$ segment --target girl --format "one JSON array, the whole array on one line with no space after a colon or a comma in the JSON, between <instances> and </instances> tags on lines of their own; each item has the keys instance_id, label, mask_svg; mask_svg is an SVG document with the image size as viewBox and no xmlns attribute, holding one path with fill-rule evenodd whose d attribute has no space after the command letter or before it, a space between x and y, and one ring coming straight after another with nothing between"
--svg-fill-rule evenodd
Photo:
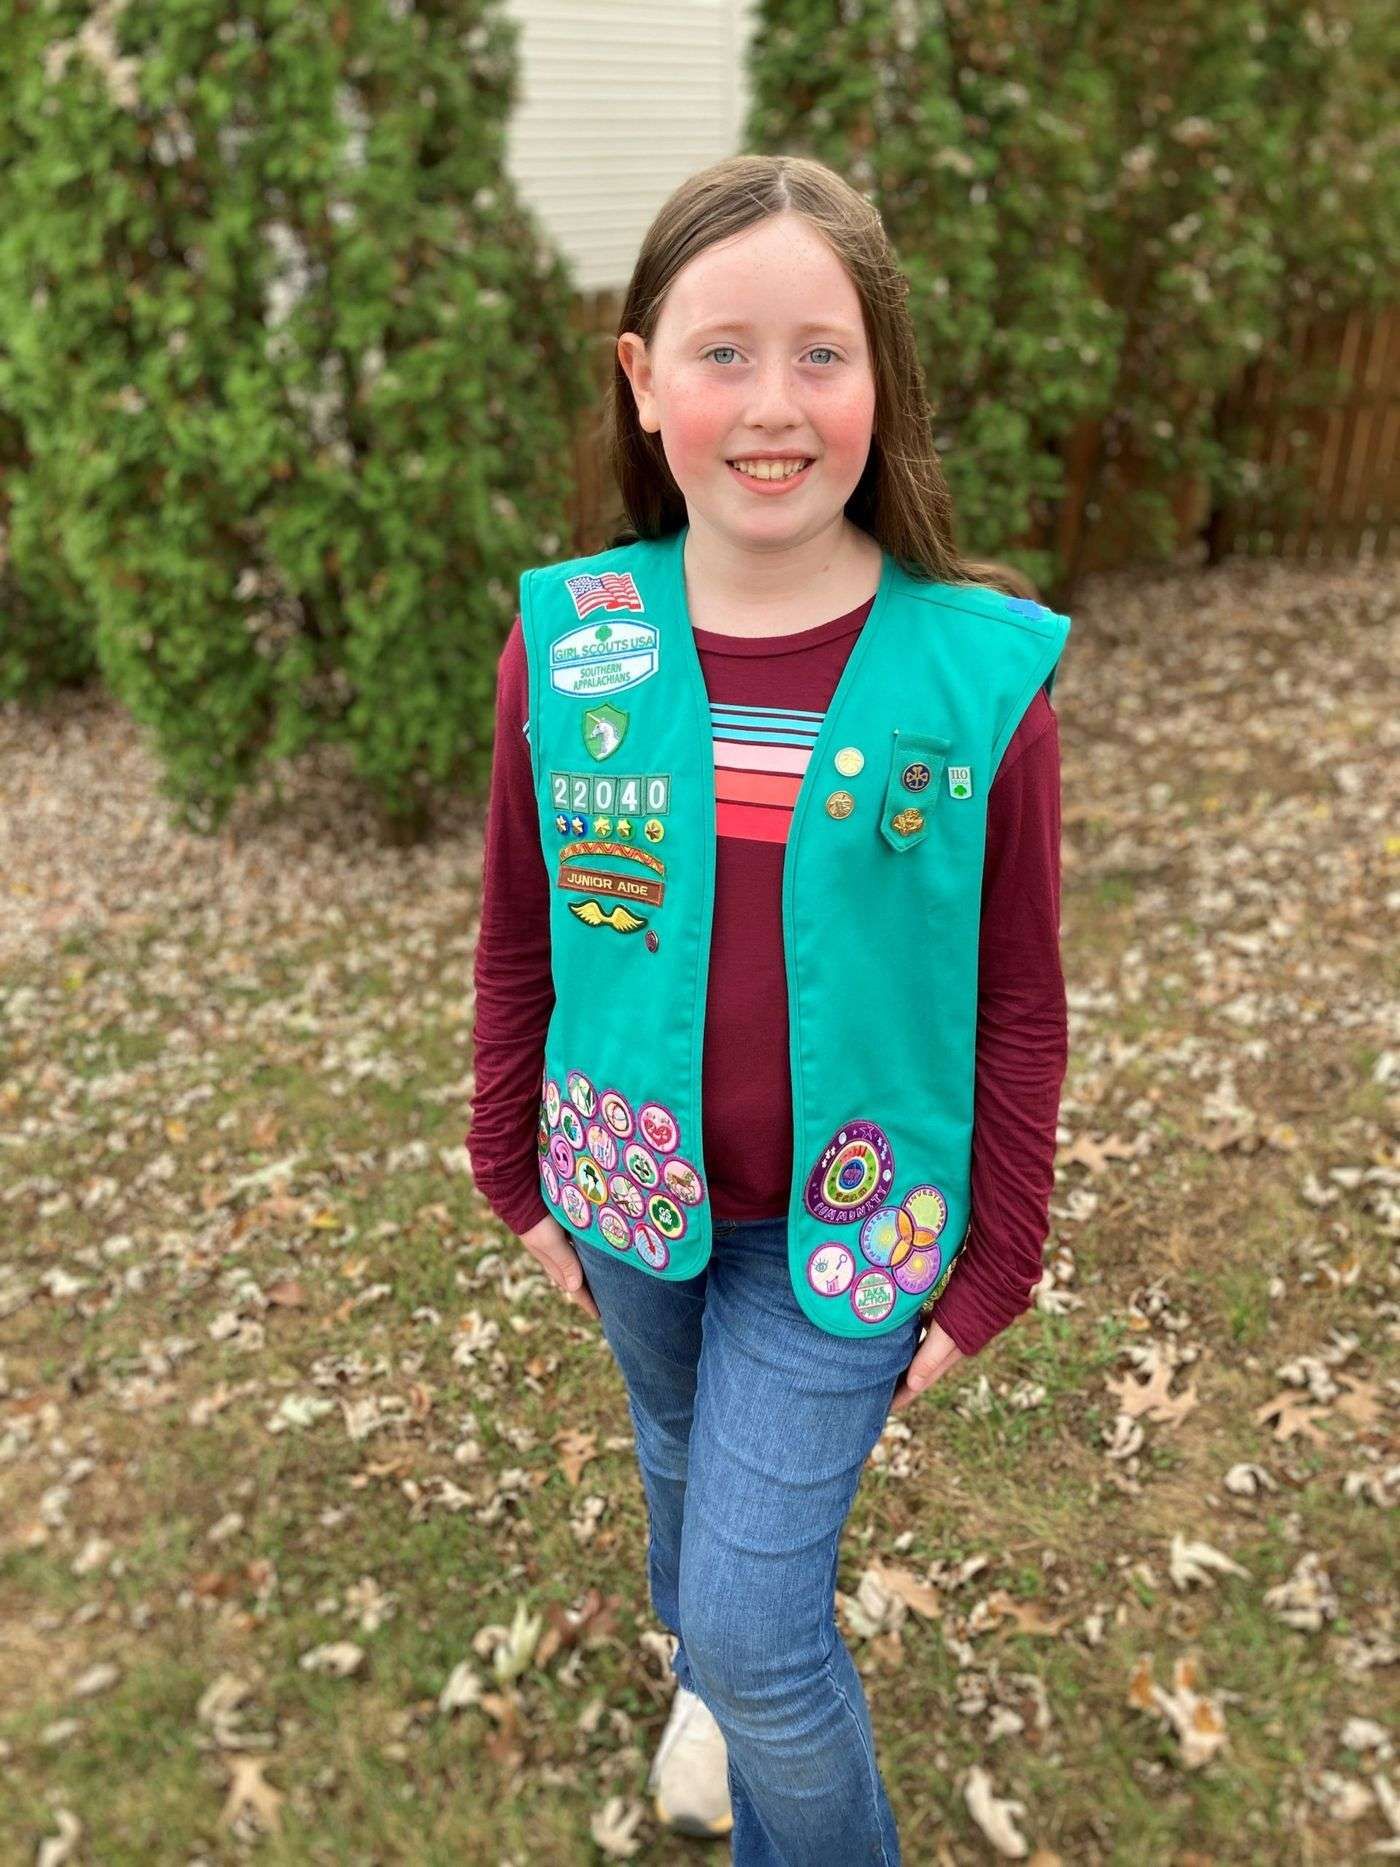
<instances>
[{"instance_id":1,"label":"girl","mask_svg":"<svg viewBox=\"0 0 1400 1867\"><path fill-rule=\"evenodd\" d=\"M1041 1269L1067 1027L1059 958L1059 743L1049 696L1069 620L999 588L1006 574L959 557L899 267L874 208L827 167L796 157L737 156L691 177L648 229L626 297L616 349L607 445L631 526L596 556L525 572L518 617L502 650L479 947L471 1160L481 1193L569 1300L597 1318L625 1381L650 1523L647 1569L654 1610L675 1636L676 1697L649 1778L660 1821L695 1834L729 1833L736 1867L834 1867L902 1859L863 1690L833 1615L839 1541L866 1457L887 1419L1026 1310Z\"/></svg>"}]
</instances>

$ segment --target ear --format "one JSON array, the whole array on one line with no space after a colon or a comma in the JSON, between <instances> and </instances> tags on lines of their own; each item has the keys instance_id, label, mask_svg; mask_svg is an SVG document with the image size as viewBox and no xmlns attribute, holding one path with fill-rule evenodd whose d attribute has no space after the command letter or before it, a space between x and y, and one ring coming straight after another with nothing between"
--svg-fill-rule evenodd
<instances>
[{"instance_id":1,"label":"ear","mask_svg":"<svg viewBox=\"0 0 1400 1867\"><path fill-rule=\"evenodd\" d=\"M652 389L652 369L645 342L636 332L625 332L620 335L617 342L617 353L620 364L629 380L637 407L639 424L645 432L656 432L660 426L655 411L655 399Z\"/></svg>"}]
</instances>

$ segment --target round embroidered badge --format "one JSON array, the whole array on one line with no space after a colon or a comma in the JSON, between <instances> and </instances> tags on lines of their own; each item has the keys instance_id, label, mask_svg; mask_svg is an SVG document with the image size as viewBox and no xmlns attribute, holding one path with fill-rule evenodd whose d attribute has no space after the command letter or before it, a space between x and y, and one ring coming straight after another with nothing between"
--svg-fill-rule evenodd
<instances>
[{"instance_id":1,"label":"round embroidered badge","mask_svg":"<svg viewBox=\"0 0 1400 1867\"><path fill-rule=\"evenodd\" d=\"M642 1105L638 1112L637 1125L640 1134L650 1147L658 1152L668 1154L673 1152L679 1144L680 1135L678 1125L672 1113L659 1103L651 1102Z\"/></svg>"},{"instance_id":2,"label":"round embroidered badge","mask_svg":"<svg viewBox=\"0 0 1400 1867\"><path fill-rule=\"evenodd\" d=\"M936 1280L941 1266L941 1254L937 1246L931 1245L913 1247L892 1273L898 1286L907 1293L920 1294L928 1290Z\"/></svg>"},{"instance_id":3,"label":"round embroidered badge","mask_svg":"<svg viewBox=\"0 0 1400 1867\"><path fill-rule=\"evenodd\" d=\"M575 1229L581 1231L592 1225L593 1209L578 1187L572 1184L566 1184L561 1187L559 1202Z\"/></svg>"},{"instance_id":4,"label":"round embroidered badge","mask_svg":"<svg viewBox=\"0 0 1400 1867\"><path fill-rule=\"evenodd\" d=\"M669 1247L663 1238L651 1227L645 1224L637 1224L633 1231L633 1240L639 1257L654 1270L664 1270L669 1263L670 1255Z\"/></svg>"},{"instance_id":5,"label":"round embroidered badge","mask_svg":"<svg viewBox=\"0 0 1400 1867\"><path fill-rule=\"evenodd\" d=\"M559 1203L560 1189L559 1177L552 1163L547 1159L541 1163L540 1173L545 1190L552 1203Z\"/></svg>"},{"instance_id":6,"label":"round embroidered badge","mask_svg":"<svg viewBox=\"0 0 1400 1867\"><path fill-rule=\"evenodd\" d=\"M594 1113L597 1101L596 1091L588 1077L582 1071L570 1071L566 1079L567 1092L570 1099L584 1116L590 1116Z\"/></svg>"},{"instance_id":7,"label":"round embroidered badge","mask_svg":"<svg viewBox=\"0 0 1400 1867\"><path fill-rule=\"evenodd\" d=\"M854 1121L844 1125L826 1145L809 1175L804 1194L805 1208L822 1224L842 1224L862 1220L887 1200L894 1173L893 1151L883 1130L869 1121Z\"/></svg>"},{"instance_id":8,"label":"round embroidered badge","mask_svg":"<svg viewBox=\"0 0 1400 1867\"><path fill-rule=\"evenodd\" d=\"M616 1090L608 1089L600 1099L599 1110L603 1121L617 1139L626 1139L633 1131L633 1115L630 1105Z\"/></svg>"},{"instance_id":9,"label":"round embroidered badge","mask_svg":"<svg viewBox=\"0 0 1400 1867\"><path fill-rule=\"evenodd\" d=\"M901 1204L911 1216L917 1228L927 1234L929 1240L937 1239L947 1223L947 1202L937 1185L926 1183L915 1187L904 1198Z\"/></svg>"},{"instance_id":10,"label":"round embroidered badge","mask_svg":"<svg viewBox=\"0 0 1400 1867\"><path fill-rule=\"evenodd\" d=\"M552 1079L547 1079L544 1092L545 1109L550 1129L558 1126L561 1100L557 1083Z\"/></svg>"},{"instance_id":11,"label":"round embroidered badge","mask_svg":"<svg viewBox=\"0 0 1400 1867\"><path fill-rule=\"evenodd\" d=\"M562 1134L555 1134L551 1139L549 1151L550 1159L561 1179L572 1180L575 1157L574 1149Z\"/></svg>"},{"instance_id":12,"label":"round embroidered badge","mask_svg":"<svg viewBox=\"0 0 1400 1867\"><path fill-rule=\"evenodd\" d=\"M633 1181L620 1174L613 1174L609 1181L609 1190L615 1205L633 1220L641 1218L645 1209L645 1202L642 1194Z\"/></svg>"},{"instance_id":13,"label":"round embroidered badge","mask_svg":"<svg viewBox=\"0 0 1400 1867\"><path fill-rule=\"evenodd\" d=\"M872 1269L861 1274L855 1281L851 1289L850 1298L853 1309L861 1321L872 1323L881 1321L891 1313L896 1299L895 1285L888 1273L882 1270Z\"/></svg>"},{"instance_id":14,"label":"round embroidered badge","mask_svg":"<svg viewBox=\"0 0 1400 1867\"><path fill-rule=\"evenodd\" d=\"M605 1205L599 1211L597 1217L598 1230L606 1242L619 1251L625 1251L631 1248L630 1230L626 1218L612 1206Z\"/></svg>"},{"instance_id":15,"label":"round embroidered badge","mask_svg":"<svg viewBox=\"0 0 1400 1867\"><path fill-rule=\"evenodd\" d=\"M668 1240L678 1239L685 1231L687 1223L684 1214L678 1205L664 1193L655 1193L647 1203L647 1214L652 1224Z\"/></svg>"},{"instance_id":16,"label":"round embroidered badge","mask_svg":"<svg viewBox=\"0 0 1400 1867\"><path fill-rule=\"evenodd\" d=\"M585 1137L583 1123L575 1108L565 1103L560 1110L559 1132L575 1150L581 1150L585 1144Z\"/></svg>"},{"instance_id":17,"label":"round embroidered badge","mask_svg":"<svg viewBox=\"0 0 1400 1867\"><path fill-rule=\"evenodd\" d=\"M630 1142L623 1151L623 1162L625 1169L643 1189L652 1189L658 1185L660 1177L655 1158L639 1142Z\"/></svg>"},{"instance_id":18,"label":"round embroidered badge","mask_svg":"<svg viewBox=\"0 0 1400 1867\"><path fill-rule=\"evenodd\" d=\"M589 1123L586 1137L589 1151L604 1170L610 1171L616 1166L618 1155L616 1139L601 1122Z\"/></svg>"},{"instance_id":19,"label":"round embroidered badge","mask_svg":"<svg viewBox=\"0 0 1400 1867\"><path fill-rule=\"evenodd\" d=\"M811 1253L806 1267L808 1282L822 1296L839 1296L849 1288L855 1271L854 1259L850 1251L840 1243L826 1242Z\"/></svg>"},{"instance_id":20,"label":"round embroidered badge","mask_svg":"<svg viewBox=\"0 0 1400 1867\"><path fill-rule=\"evenodd\" d=\"M662 1170L662 1180L669 1191L681 1204L692 1207L701 1203L704 1197L704 1187L698 1172L686 1161L677 1156L666 1161Z\"/></svg>"},{"instance_id":21,"label":"round embroidered badge","mask_svg":"<svg viewBox=\"0 0 1400 1867\"><path fill-rule=\"evenodd\" d=\"M575 1181L593 1206L601 1206L607 1198L606 1178L590 1155L584 1154L578 1158L575 1169Z\"/></svg>"}]
</instances>

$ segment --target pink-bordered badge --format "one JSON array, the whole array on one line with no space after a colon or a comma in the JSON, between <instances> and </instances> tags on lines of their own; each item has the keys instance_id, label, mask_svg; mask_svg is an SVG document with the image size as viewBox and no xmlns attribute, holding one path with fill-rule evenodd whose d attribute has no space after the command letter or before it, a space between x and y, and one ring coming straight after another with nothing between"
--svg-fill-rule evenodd
<instances>
[{"instance_id":1,"label":"pink-bordered badge","mask_svg":"<svg viewBox=\"0 0 1400 1867\"><path fill-rule=\"evenodd\" d=\"M609 1179L609 1191L615 1204L633 1220L640 1219L645 1212L645 1199L640 1189L624 1175L615 1173Z\"/></svg>"},{"instance_id":2,"label":"pink-bordered badge","mask_svg":"<svg viewBox=\"0 0 1400 1867\"><path fill-rule=\"evenodd\" d=\"M664 1270L669 1263L670 1249L663 1237L650 1226L640 1222L633 1229L633 1241L639 1257L654 1270Z\"/></svg>"},{"instance_id":3,"label":"pink-bordered badge","mask_svg":"<svg viewBox=\"0 0 1400 1867\"><path fill-rule=\"evenodd\" d=\"M585 1133L589 1151L603 1169L610 1172L617 1165L618 1151L616 1139L601 1122L591 1122Z\"/></svg>"},{"instance_id":4,"label":"pink-bordered badge","mask_svg":"<svg viewBox=\"0 0 1400 1867\"><path fill-rule=\"evenodd\" d=\"M808 1258L806 1273L809 1284L820 1295L834 1297L845 1293L850 1286L855 1272L854 1254L843 1245L830 1240L815 1249Z\"/></svg>"},{"instance_id":5,"label":"pink-bordered badge","mask_svg":"<svg viewBox=\"0 0 1400 1867\"><path fill-rule=\"evenodd\" d=\"M673 1242L681 1237L687 1229L687 1221L683 1209L664 1192L657 1192L647 1201L647 1214L651 1223L664 1237Z\"/></svg>"},{"instance_id":6,"label":"pink-bordered badge","mask_svg":"<svg viewBox=\"0 0 1400 1867\"><path fill-rule=\"evenodd\" d=\"M620 1251L630 1250L632 1241L629 1222L613 1205L605 1205L598 1210L597 1223L599 1233L609 1245Z\"/></svg>"},{"instance_id":7,"label":"pink-bordered badge","mask_svg":"<svg viewBox=\"0 0 1400 1867\"><path fill-rule=\"evenodd\" d=\"M649 1191L659 1185L660 1173L655 1159L647 1149L637 1142L631 1142L624 1148L623 1161L625 1169L642 1188Z\"/></svg>"},{"instance_id":8,"label":"pink-bordered badge","mask_svg":"<svg viewBox=\"0 0 1400 1867\"><path fill-rule=\"evenodd\" d=\"M582 1232L593 1224L593 1208L578 1187L570 1183L561 1186L559 1202L574 1228Z\"/></svg>"},{"instance_id":9,"label":"pink-bordered badge","mask_svg":"<svg viewBox=\"0 0 1400 1867\"><path fill-rule=\"evenodd\" d=\"M642 1104L637 1115L638 1131L649 1147L661 1154L672 1154L679 1145L680 1137L679 1125L670 1110L655 1102Z\"/></svg>"},{"instance_id":10,"label":"pink-bordered badge","mask_svg":"<svg viewBox=\"0 0 1400 1867\"><path fill-rule=\"evenodd\" d=\"M600 1098L599 1111L603 1121L617 1139L624 1140L633 1133L634 1119L630 1104L617 1090L609 1088Z\"/></svg>"},{"instance_id":11,"label":"pink-bordered badge","mask_svg":"<svg viewBox=\"0 0 1400 1867\"><path fill-rule=\"evenodd\" d=\"M692 1207L700 1205L705 1198L704 1184L697 1170L687 1161L677 1156L667 1160L662 1167L662 1180L667 1189L681 1204Z\"/></svg>"}]
</instances>

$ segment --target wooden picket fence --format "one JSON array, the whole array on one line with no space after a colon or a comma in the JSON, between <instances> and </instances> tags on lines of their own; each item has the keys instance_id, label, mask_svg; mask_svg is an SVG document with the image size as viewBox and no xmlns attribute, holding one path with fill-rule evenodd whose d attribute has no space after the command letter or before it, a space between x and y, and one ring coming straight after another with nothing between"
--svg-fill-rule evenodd
<instances>
[{"instance_id":1,"label":"wooden picket fence","mask_svg":"<svg viewBox=\"0 0 1400 1867\"><path fill-rule=\"evenodd\" d=\"M1400 305L1297 320L1279 345L1247 367L1216 406L1216 434L1235 456L1250 462L1250 490L1212 508L1205 485L1186 480L1163 488L1174 514L1178 549L1204 539L1208 562L1236 555L1313 559L1378 559L1394 550L1400 525ZM600 408L612 366L620 299L616 293L580 294L573 313L589 344L597 398L576 428L573 450L573 549L579 556L600 549L623 517L599 441ZM1080 574L1132 562L1135 539L1099 515L1087 516L1102 466L1103 438L1099 423L1085 423L1065 440L1066 488L1053 519L1020 542L1039 547L1054 543L1067 577L1047 599L1063 598ZM1139 483L1147 475L1120 456L1115 465L1116 485Z\"/></svg>"}]
</instances>

